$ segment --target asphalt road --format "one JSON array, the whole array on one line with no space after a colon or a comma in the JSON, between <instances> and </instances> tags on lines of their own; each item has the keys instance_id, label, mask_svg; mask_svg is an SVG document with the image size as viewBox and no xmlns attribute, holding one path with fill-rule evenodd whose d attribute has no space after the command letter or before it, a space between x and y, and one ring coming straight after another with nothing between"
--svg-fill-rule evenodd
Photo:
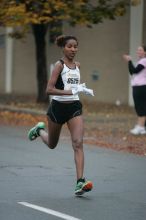
<instances>
[{"instance_id":1,"label":"asphalt road","mask_svg":"<svg viewBox=\"0 0 146 220\"><path fill-rule=\"evenodd\" d=\"M80 198L74 196L75 178L75 169L71 144L69 139L61 138L58 147L54 150L50 150L39 140L31 142L27 140L27 132L28 128L24 127L16 127L0 126L0 220L57 220L61 219L72 220L146 220L146 157L136 156L136 155L120 153L105 149L91 146L85 146L85 172L87 177L93 181L95 187L92 191Z\"/></svg>"}]
</instances>

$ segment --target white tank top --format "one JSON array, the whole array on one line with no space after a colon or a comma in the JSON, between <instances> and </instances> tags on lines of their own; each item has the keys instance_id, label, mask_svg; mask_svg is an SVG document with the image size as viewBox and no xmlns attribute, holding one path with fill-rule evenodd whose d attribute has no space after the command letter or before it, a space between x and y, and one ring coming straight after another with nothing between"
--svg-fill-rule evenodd
<instances>
[{"instance_id":1,"label":"white tank top","mask_svg":"<svg viewBox=\"0 0 146 220\"><path fill-rule=\"evenodd\" d=\"M63 64L63 69L59 76L55 86L58 89L67 90L71 90L73 88L78 84L80 84L80 71L78 67L77 66L73 69L72 69L65 65L67 64ZM78 94L76 95L62 95L60 96L56 95L52 96L52 99L63 102L64 101L72 101L79 100L79 98Z\"/></svg>"}]
</instances>

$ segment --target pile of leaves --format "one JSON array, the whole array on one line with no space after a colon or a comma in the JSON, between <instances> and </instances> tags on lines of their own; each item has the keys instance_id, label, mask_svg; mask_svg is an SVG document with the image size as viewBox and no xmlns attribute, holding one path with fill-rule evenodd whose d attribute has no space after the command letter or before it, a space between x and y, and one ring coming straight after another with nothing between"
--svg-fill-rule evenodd
<instances>
[{"instance_id":1,"label":"pile of leaves","mask_svg":"<svg viewBox=\"0 0 146 220\"><path fill-rule=\"evenodd\" d=\"M91 103L83 100L84 111L83 116L84 116L85 126L84 143L101 147L112 149L119 151L137 154L137 155L146 156L146 135L141 135L135 136L130 134L129 131L134 125L136 120L136 115L134 109L131 107L124 105L117 106L113 104L109 104L93 102ZM0 97L0 101L1 105L0 112L0 124L12 126L32 126L39 121L43 121L47 124L46 113L48 107L48 103L44 104L37 104L34 97L28 97L4 96ZM66 140L70 139L70 135L66 125L63 128L61 135L62 139Z\"/></svg>"}]
</instances>

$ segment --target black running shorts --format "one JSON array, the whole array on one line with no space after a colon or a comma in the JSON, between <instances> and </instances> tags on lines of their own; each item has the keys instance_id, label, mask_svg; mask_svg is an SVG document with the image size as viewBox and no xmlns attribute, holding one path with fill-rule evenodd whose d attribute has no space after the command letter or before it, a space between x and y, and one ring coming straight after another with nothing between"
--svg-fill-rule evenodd
<instances>
[{"instance_id":1,"label":"black running shorts","mask_svg":"<svg viewBox=\"0 0 146 220\"><path fill-rule=\"evenodd\" d=\"M82 104L79 100L71 102L72 103L64 103L54 100L52 100L48 109L47 114L53 122L60 124L64 124L65 123L74 117L78 116L82 114Z\"/></svg>"}]
</instances>

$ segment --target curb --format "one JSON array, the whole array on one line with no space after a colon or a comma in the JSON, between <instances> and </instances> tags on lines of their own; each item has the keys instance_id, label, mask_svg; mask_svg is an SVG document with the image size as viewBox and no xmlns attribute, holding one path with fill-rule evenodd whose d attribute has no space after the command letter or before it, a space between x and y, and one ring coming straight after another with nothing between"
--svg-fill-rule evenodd
<instances>
[{"instance_id":1,"label":"curb","mask_svg":"<svg viewBox=\"0 0 146 220\"><path fill-rule=\"evenodd\" d=\"M26 108L21 108L13 106L5 105L0 104L0 110L3 111L17 112L20 113L32 114L39 115L46 115L46 111L34 109Z\"/></svg>"}]
</instances>

